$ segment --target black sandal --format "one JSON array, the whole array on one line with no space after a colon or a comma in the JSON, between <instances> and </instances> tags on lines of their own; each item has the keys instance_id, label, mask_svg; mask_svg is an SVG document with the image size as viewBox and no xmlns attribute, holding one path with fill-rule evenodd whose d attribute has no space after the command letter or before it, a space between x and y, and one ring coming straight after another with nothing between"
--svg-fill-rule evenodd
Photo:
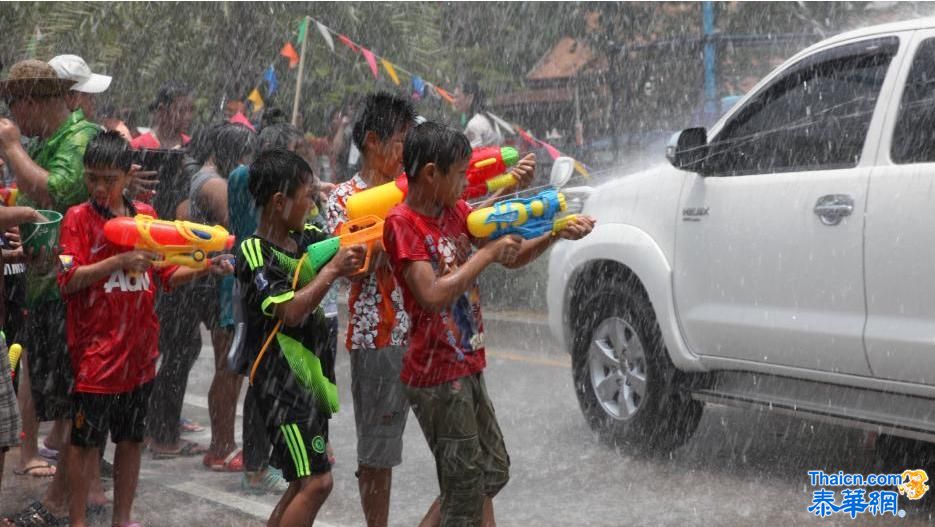
<instances>
[{"instance_id":1,"label":"black sandal","mask_svg":"<svg viewBox=\"0 0 935 527\"><path fill-rule=\"evenodd\" d=\"M40 501L34 501L22 511L11 518L5 518L6 523L15 527L55 527L66 526L70 523L68 517L55 517Z\"/></svg>"}]
</instances>

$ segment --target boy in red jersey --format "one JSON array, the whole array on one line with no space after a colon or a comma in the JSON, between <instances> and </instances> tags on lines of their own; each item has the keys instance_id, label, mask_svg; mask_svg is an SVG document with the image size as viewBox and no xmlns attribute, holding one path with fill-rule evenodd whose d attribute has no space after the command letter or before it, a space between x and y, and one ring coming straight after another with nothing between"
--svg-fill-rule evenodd
<instances>
[{"instance_id":1,"label":"boy in red jersey","mask_svg":"<svg viewBox=\"0 0 935 527\"><path fill-rule=\"evenodd\" d=\"M168 288L210 273L233 273L233 266L225 259L216 259L208 269L200 270L170 266L154 269L152 264L157 255L146 251L127 249L110 243L104 236L104 225L110 218L140 214L156 216L150 205L126 200L122 192L133 176L132 151L125 139L116 132L103 132L90 142L84 156L84 175L90 197L88 202L72 207L67 211L62 224L59 284L67 305L66 328L68 349L75 377L73 422L69 455L70 525L80 527L86 526L85 512L89 474L109 433L116 444L113 525L130 525L130 515L138 478L146 413L158 352L159 323L155 311L154 275Z\"/></svg>"}]
</instances>

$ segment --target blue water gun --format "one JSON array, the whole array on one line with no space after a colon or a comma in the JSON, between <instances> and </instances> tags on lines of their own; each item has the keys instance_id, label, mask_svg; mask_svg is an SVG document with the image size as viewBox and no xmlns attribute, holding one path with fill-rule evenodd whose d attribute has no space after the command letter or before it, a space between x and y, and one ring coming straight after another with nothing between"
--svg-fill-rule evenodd
<instances>
[{"instance_id":1,"label":"blue water gun","mask_svg":"<svg viewBox=\"0 0 935 527\"><path fill-rule=\"evenodd\" d=\"M492 206L476 210L470 213L467 219L468 230L473 237L495 239L510 234L515 234L527 239L532 239L549 232L556 233L560 231L578 215L572 214L564 214L567 209L566 199L563 193L551 188L530 198L505 200Z\"/></svg>"}]
</instances>

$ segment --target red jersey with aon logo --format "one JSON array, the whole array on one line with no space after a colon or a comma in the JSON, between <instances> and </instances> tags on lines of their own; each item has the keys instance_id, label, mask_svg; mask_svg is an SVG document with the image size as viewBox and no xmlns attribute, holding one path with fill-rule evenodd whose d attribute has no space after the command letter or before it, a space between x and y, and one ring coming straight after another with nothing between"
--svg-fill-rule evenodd
<instances>
[{"instance_id":1,"label":"red jersey with aon logo","mask_svg":"<svg viewBox=\"0 0 935 527\"><path fill-rule=\"evenodd\" d=\"M155 378L158 353L159 323L155 312L156 278L165 285L177 266L153 268L142 274L133 274L121 269L85 289L64 296L67 308L66 325L67 343L76 382L75 390L82 393L113 394L128 392ZM60 259L61 267L58 278L60 288L64 288L78 268L98 262L131 249L112 244L105 238L103 226L107 219L88 202L69 208L62 222L60 240L61 252ZM156 215L149 205L134 202L138 214Z\"/></svg>"}]
</instances>

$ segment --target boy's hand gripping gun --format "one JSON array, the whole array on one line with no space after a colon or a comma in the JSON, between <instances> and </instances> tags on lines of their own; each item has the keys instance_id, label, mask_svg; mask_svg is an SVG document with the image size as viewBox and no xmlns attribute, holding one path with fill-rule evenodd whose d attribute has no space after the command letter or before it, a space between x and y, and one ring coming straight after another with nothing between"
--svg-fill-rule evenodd
<instances>
[{"instance_id":1,"label":"boy's hand gripping gun","mask_svg":"<svg viewBox=\"0 0 935 527\"><path fill-rule=\"evenodd\" d=\"M367 246L367 252L362 266L353 276L359 275L368 272L373 252L374 245L382 241L384 221L378 217L370 215L350 220L342 225L339 236L327 239L308 246L307 251L309 262L316 273L330 261L342 246L350 246L362 244Z\"/></svg>"},{"instance_id":2,"label":"boy's hand gripping gun","mask_svg":"<svg viewBox=\"0 0 935 527\"><path fill-rule=\"evenodd\" d=\"M185 221L173 221L159 220L147 215L138 215L133 218L125 217L114 218L107 221L104 227L104 234L110 242L122 246L145 250L160 254L162 258L155 262L155 266L180 265L196 269L204 269L210 265L209 253L232 249L236 238L221 226L211 226Z\"/></svg>"}]
</instances>

